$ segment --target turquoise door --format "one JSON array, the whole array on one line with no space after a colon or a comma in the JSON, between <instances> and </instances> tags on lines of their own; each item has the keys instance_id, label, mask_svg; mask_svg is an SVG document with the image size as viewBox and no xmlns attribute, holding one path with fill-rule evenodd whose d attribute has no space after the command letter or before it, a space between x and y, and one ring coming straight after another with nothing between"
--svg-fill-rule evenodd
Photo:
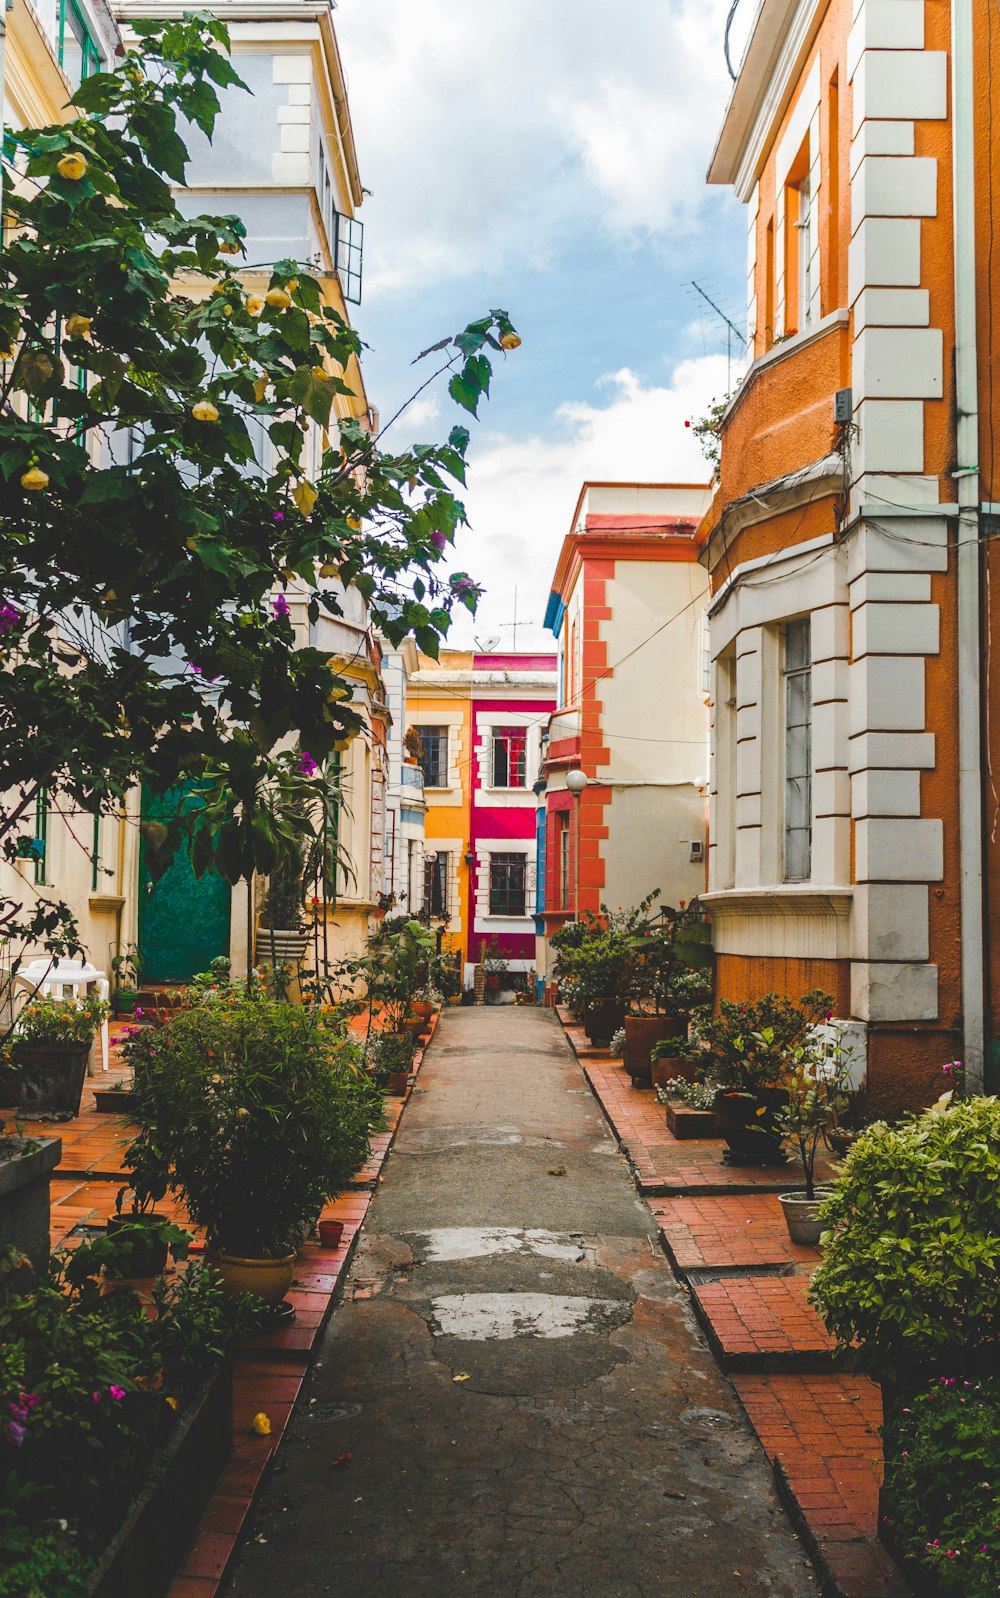
<instances>
[{"instance_id":1,"label":"turquoise door","mask_svg":"<svg viewBox=\"0 0 1000 1598\"><path fill-rule=\"evenodd\" d=\"M143 983L187 982L195 973L206 970L213 958L230 953L231 888L215 871L207 873L200 881L195 877L186 848L179 850L165 874L154 884L150 879L141 854L140 870L140 948L143 962L142 977ZM157 800L144 795L143 814L148 820L176 811L178 789ZM197 803L193 795L186 802Z\"/></svg>"}]
</instances>

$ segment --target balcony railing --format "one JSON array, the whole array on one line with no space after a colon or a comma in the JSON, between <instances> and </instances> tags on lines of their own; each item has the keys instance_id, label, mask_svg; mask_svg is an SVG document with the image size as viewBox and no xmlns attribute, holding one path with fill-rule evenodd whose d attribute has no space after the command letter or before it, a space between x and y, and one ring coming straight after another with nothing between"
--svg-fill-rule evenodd
<instances>
[{"instance_id":1,"label":"balcony railing","mask_svg":"<svg viewBox=\"0 0 1000 1598\"><path fill-rule=\"evenodd\" d=\"M422 768L418 766L412 766L404 764L401 769L401 783L403 787L411 788L423 793L424 787L424 776Z\"/></svg>"}]
</instances>

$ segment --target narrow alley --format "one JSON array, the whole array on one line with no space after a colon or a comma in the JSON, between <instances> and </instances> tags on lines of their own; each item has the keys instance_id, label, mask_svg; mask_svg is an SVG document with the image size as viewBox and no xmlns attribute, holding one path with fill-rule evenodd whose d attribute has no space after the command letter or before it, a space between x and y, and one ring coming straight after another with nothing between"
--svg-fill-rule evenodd
<instances>
[{"instance_id":1,"label":"narrow alley","mask_svg":"<svg viewBox=\"0 0 1000 1598\"><path fill-rule=\"evenodd\" d=\"M507 1007L447 1011L426 1059L345 1286L228 1591L238 1598L379 1592L382 1598L459 1594L509 1598L643 1598L767 1594L802 1598L817 1591L810 1568L775 1493L769 1468L724 1377L719 1374L655 1239L655 1230L587 1084L551 1012Z\"/></svg>"}]
</instances>

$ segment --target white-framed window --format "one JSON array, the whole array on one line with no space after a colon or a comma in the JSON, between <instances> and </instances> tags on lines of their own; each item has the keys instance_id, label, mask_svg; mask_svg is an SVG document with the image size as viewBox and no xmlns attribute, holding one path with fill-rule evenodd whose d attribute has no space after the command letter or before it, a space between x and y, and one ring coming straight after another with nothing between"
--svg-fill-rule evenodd
<instances>
[{"instance_id":1,"label":"white-framed window","mask_svg":"<svg viewBox=\"0 0 1000 1598\"><path fill-rule=\"evenodd\" d=\"M420 760L426 787L443 788L449 786L449 729L447 725L420 725L418 729L423 751Z\"/></svg>"},{"instance_id":2,"label":"white-framed window","mask_svg":"<svg viewBox=\"0 0 1000 1598\"><path fill-rule=\"evenodd\" d=\"M558 907L567 910L570 906L570 816L567 811L557 812L558 846L559 897Z\"/></svg>"},{"instance_id":3,"label":"white-framed window","mask_svg":"<svg viewBox=\"0 0 1000 1598\"><path fill-rule=\"evenodd\" d=\"M524 853L505 852L491 854L489 864L489 916L501 918L524 918L527 914L527 857Z\"/></svg>"},{"instance_id":4,"label":"white-framed window","mask_svg":"<svg viewBox=\"0 0 1000 1598\"><path fill-rule=\"evenodd\" d=\"M526 755L527 731L524 727L494 726L491 732L491 786L501 788L524 788L526 784Z\"/></svg>"},{"instance_id":5,"label":"white-framed window","mask_svg":"<svg viewBox=\"0 0 1000 1598\"><path fill-rule=\"evenodd\" d=\"M807 881L811 874L812 836L812 723L811 620L807 617L785 623L783 631L784 788L783 871L784 881Z\"/></svg>"},{"instance_id":6,"label":"white-framed window","mask_svg":"<svg viewBox=\"0 0 1000 1598\"><path fill-rule=\"evenodd\" d=\"M448 854L438 851L433 862L424 860L424 889L423 904L426 911L433 917L443 917L449 914L448 893L448 886L450 862Z\"/></svg>"}]
</instances>

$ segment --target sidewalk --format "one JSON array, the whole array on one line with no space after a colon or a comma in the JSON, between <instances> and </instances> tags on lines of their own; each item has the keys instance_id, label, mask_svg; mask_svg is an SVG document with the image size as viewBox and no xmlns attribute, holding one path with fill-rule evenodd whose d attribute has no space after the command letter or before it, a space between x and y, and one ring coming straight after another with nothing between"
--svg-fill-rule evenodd
<instances>
[{"instance_id":1,"label":"sidewalk","mask_svg":"<svg viewBox=\"0 0 1000 1598\"><path fill-rule=\"evenodd\" d=\"M446 1011L369 1212L344 1293L325 1332L227 1592L238 1598L378 1592L379 1598L719 1598L746 1595L799 1598L816 1592L815 1579L731 1386L715 1365L598 1108L549 1011L495 1007Z\"/></svg>"},{"instance_id":2,"label":"sidewalk","mask_svg":"<svg viewBox=\"0 0 1000 1598\"><path fill-rule=\"evenodd\" d=\"M808 1278L819 1261L819 1250L791 1243L776 1194L802 1186L799 1168L742 1169L723 1164L720 1139L677 1139L667 1127L665 1112L651 1089L635 1089L621 1062L592 1046L564 1012L559 1013L565 1032L611 1125L659 1231L664 1253L690 1293L692 1305L719 1366L729 1373L763 1450L772 1463L777 1486L811 1554L829 1598L905 1598L911 1589L877 1539L878 1494L882 1473L880 1393L870 1380L837 1371L834 1345L807 1299ZM820 1180L831 1168L823 1165L816 1171Z\"/></svg>"}]
</instances>

